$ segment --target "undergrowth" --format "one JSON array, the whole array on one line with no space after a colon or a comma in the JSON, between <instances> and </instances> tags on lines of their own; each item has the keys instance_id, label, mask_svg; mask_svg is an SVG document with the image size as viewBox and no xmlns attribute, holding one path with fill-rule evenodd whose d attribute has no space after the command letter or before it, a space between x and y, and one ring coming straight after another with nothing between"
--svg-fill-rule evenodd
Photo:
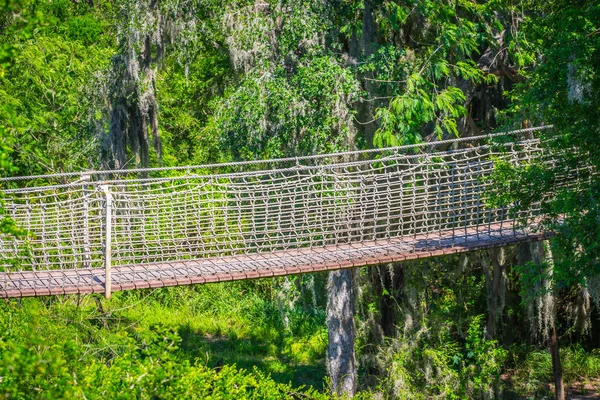
<instances>
[{"instance_id":1,"label":"undergrowth","mask_svg":"<svg viewBox=\"0 0 600 400\"><path fill-rule=\"evenodd\" d=\"M72 296L49 298L14 300L0 304L0 394L0 398L102 398L109 394L111 398L247 398L321 397L325 372L323 360L326 346L325 316L317 311L297 309L289 315L288 329L284 328L279 310L267 293L252 287L253 283L230 283L190 287L184 287L117 293L108 301L96 296Z\"/></svg>"},{"instance_id":2,"label":"undergrowth","mask_svg":"<svg viewBox=\"0 0 600 400\"><path fill-rule=\"evenodd\" d=\"M73 296L11 300L0 303L0 398L23 399L96 398L191 398L261 398L329 398L324 360L327 340L323 307L290 302L293 306L283 309L272 286L256 281L116 293L108 301L99 296ZM429 314L418 329L385 340L374 355L378 366L377 385L359 393L357 399L403 398L407 399L510 398L548 399L552 378L551 357L546 350L523 345L504 348L495 341L484 339L484 316L474 316L467 319L463 339L457 336L452 320ZM600 378L600 351L589 352L579 345L561 349L565 385L596 389ZM359 362L367 363L362 356L359 352Z\"/></svg>"},{"instance_id":3,"label":"undergrowth","mask_svg":"<svg viewBox=\"0 0 600 400\"><path fill-rule=\"evenodd\" d=\"M553 381L552 368L552 360L549 352L545 349L532 348L528 346L512 346L511 351L516 360L514 370L510 371L511 385L516 393L527 398L545 398L551 395L550 386ZM560 349L560 354L565 387L571 387L583 393L589 390L600 392L600 349L594 349L590 352L578 344Z\"/></svg>"}]
</instances>

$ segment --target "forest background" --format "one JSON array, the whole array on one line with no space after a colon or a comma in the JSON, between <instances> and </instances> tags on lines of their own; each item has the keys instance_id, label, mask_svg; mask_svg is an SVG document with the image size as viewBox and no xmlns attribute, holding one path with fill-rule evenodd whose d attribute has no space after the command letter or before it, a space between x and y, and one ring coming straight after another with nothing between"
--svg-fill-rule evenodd
<instances>
[{"instance_id":1,"label":"forest background","mask_svg":"<svg viewBox=\"0 0 600 400\"><path fill-rule=\"evenodd\" d=\"M501 171L509 181L532 189L525 193L508 184L504 201L542 199L548 215L562 217L560 226L550 217L546 223L559 233L550 243L531 244L429 260L353 270L358 398L560 398L558 372L568 394L600 392L600 181L595 173L600 163L599 116L600 6L596 1L418 0L257 1L169 0L0 0L0 170L3 175L24 175L104 168L167 166L304 155L353 149L390 146L546 124L555 126L544 134L549 149L584 149L564 156L552 170L539 166ZM110 301L89 295L5 301L0 304L0 398L327 398L341 394L338 382L327 375L327 299L334 291L325 273L256 281L117 293ZM590 168L590 184L575 193L552 191L557 172L583 160ZM2 235L19 233L7 217L0 220Z\"/></svg>"}]
</instances>

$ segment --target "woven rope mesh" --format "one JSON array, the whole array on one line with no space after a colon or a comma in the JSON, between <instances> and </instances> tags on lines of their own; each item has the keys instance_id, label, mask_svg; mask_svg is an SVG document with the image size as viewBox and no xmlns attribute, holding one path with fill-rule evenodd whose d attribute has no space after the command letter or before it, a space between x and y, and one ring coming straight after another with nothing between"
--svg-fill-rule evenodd
<instances>
[{"instance_id":1,"label":"woven rope mesh","mask_svg":"<svg viewBox=\"0 0 600 400\"><path fill-rule=\"evenodd\" d=\"M499 165L532 166L538 164L555 165L557 155L548 153L537 138L508 143L509 136L505 133L394 148L273 160L181 167L118 171L90 171L83 175L68 173L43 176L2 178L4 208L23 235L0 235L0 297L17 297L67 293L84 293L141 288L279 275L399 261L409 256L422 257L545 237L536 229L542 213L539 198L526 205L494 201L503 190L493 179ZM559 174L556 185L577 189L593 172L578 164ZM526 186L502 176L501 183L527 191ZM477 144L499 136L504 143ZM546 128L534 128L517 132L526 133Z\"/></svg>"},{"instance_id":2,"label":"woven rope mesh","mask_svg":"<svg viewBox=\"0 0 600 400\"><path fill-rule=\"evenodd\" d=\"M538 210L534 207L517 215L510 209L491 208L486 202L491 183L488 178L498 160L505 160L515 164L534 161L543 155L537 139L516 144L482 146L420 154L393 153L369 154L366 160L358 156L323 158L308 163L266 162L259 169L243 171L183 171L177 176L83 181L40 187L5 190L5 208L19 227L27 231L27 236L19 238L4 236L0 240L1 268L5 271L71 269L101 267L103 262L106 197L100 185L108 184L112 197L112 264L117 266L269 252L396 239L423 237L434 246L442 231L468 240L467 228L479 228L482 232L489 224L504 223L509 235L516 222L533 218Z\"/></svg>"}]
</instances>

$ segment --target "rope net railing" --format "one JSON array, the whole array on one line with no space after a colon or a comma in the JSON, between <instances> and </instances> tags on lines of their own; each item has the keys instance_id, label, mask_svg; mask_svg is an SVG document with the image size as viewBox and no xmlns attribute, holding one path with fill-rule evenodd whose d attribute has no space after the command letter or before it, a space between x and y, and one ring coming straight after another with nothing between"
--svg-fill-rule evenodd
<instances>
[{"instance_id":1,"label":"rope net railing","mask_svg":"<svg viewBox=\"0 0 600 400\"><path fill-rule=\"evenodd\" d=\"M143 271L168 274L174 263L190 260L243 260L239 262L208 262L194 268L195 274L206 276L271 268L268 263L252 257L274 253L278 258L302 250L310 262L310 253L335 252L343 248L367 252L378 246L401 243L405 252L459 245L469 242L527 235L534 231L540 211L538 202L525 209L514 206L493 206L490 199L495 189L491 176L498 161L518 165L553 162L537 138L503 143L473 143L461 148L447 148L462 142L455 140L428 144L425 148L417 146L310 157L180 168L133 171L95 171L80 177L69 175L45 176L45 186L26 185L4 189L4 209L24 235L0 235L0 292L17 285L63 286L67 275L71 285L90 285L90 279L105 286L110 283L109 268L136 266L136 277L117 276L116 280L143 279ZM96 271L89 280L72 271ZM568 173L563 181L566 186L575 181ZM18 179L6 179L14 187Z\"/></svg>"}]
</instances>

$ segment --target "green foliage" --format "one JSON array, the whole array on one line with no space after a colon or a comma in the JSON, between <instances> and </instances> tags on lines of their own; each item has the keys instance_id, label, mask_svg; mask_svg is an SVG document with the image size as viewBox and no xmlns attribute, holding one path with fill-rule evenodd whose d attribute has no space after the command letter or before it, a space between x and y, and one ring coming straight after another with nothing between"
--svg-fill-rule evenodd
<instances>
[{"instance_id":1,"label":"green foliage","mask_svg":"<svg viewBox=\"0 0 600 400\"><path fill-rule=\"evenodd\" d=\"M109 64L111 47L97 43L101 34L108 35L102 18L86 5L80 4L74 7L71 1L23 3L18 10L25 17L26 25L22 26L21 17L10 18L6 23L8 28L0 37L0 41L11 49L0 78L0 124L3 128L3 146L16 170L21 174L68 170L98 164L98 155L96 139L96 128L100 122L96 120L99 96L95 95L100 88L98 74ZM100 4L97 10L104 10Z\"/></svg>"},{"instance_id":2,"label":"green foliage","mask_svg":"<svg viewBox=\"0 0 600 400\"><path fill-rule=\"evenodd\" d=\"M183 67L171 57L168 58L164 69L157 77L157 100L161 108L161 112L159 121L163 143L163 165L174 165L197 164L218 162L227 150L220 148L219 132L205 128L210 119L209 107L211 99L218 93L220 88L230 84L230 66L228 57L223 52L213 51L208 51L187 65Z\"/></svg>"},{"instance_id":3,"label":"green foliage","mask_svg":"<svg viewBox=\"0 0 600 400\"><path fill-rule=\"evenodd\" d=\"M502 367L507 357L507 351L498 346L497 341L485 340L481 322L483 316L476 316L470 322L465 340L462 344L455 341L445 332L433 342L425 335L413 342L408 341L391 345L392 353L389 360L389 368L380 388L389 393L391 397L405 399L425 399L439 397L451 399L468 398L487 398L499 386Z\"/></svg>"},{"instance_id":4,"label":"green foliage","mask_svg":"<svg viewBox=\"0 0 600 400\"><path fill-rule=\"evenodd\" d=\"M494 340L486 340L484 336L483 325L483 314L475 317L469 326L467 333L465 346L467 350L466 359L464 359L466 372L462 374L468 392L472 391L469 397L485 397L486 394L493 392L493 388L498 387L500 380L501 370L508 354L506 350L498 346L498 342ZM472 380L472 389L469 387Z\"/></svg>"},{"instance_id":5,"label":"green foliage","mask_svg":"<svg viewBox=\"0 0 600 400\"><path fill-rule=\"evenodd\" d=\"M600 59L600 6L594 1L571 2L559 1L526 4L534 11L526 17L520 39L516 44L520 46L525 61L530 62L530 70L526 75L528 79L511 93L514 105L507 117L517 121L530 120L535 123L539 121L554 124L555 128L543 134L545 151L553 155L554 163L513 171L508 178L521 186L519 191L512 185L504 196L511 196L525 205L533 199L542 200L541 207L550 218L545 221L544 228L555 230L559 234L553 242L554 264L553 281L558 288L584 284L586 278L600 274L599 256L600 230L598 222L600 214L599 201L600 183L596 174L592 172L598 170L600 157L599 134L600 108L595 94L600 86L600 77L597 72ZM569 184L575 178L587 183L575 186Z\"/></svg>"},{"instance_id":6,"label":"green foliage","mask_svg":"<svg viewBox=\"0 0 600 400\"><path fill-rule=\"evenodd\" d=\"M551 271L548 267L547 263L542 263L528 262L523 265L515 266L515 271L518 275L518 279L520 284L520 295L523 303L527 304L533 300L539 298L548 294L549 288L540 283L544 281L552 281Z\"/></svg>"},{"instance_id":7,"label":"green foliage","mask_svg":"<svg viewBox=\"0 0 600 400\"><path fill-rule=\"evenodd\" d=\"M552 362L550 354L546 351L533 348L526 348L514 346L510 352L519 356L514 369L513 378L514 387L522 395L535 398L551 395L548 391L548 382L553 381L552 368ZM561 349L560 353L564 380L567 386L574 385L578 386L591 385L594 390L600 389L597 381L600 377L600 354L597 349L590 352L585 350L580 345L576 345Z\"/></svg>"},{"instance_id":8,"label":"green foliage","mask_svg":"<svg viewBox=\"0 0 600 400\"><path fill-rule=\"evenodd\" d=\"M197 363L193 364L186 360L178 360L174 355L182 339L173 331L151 328L147 330L140 329L134 333L136 342L140 342L144 345L135 352L128 352L115 360L110 366L100 363L95 363L82 371L81 388L86 398L103 398L107 395L116 398L181 398L200 399L237 398L276 399L289 395L293 390L290 385L277 384L255 368L251 375L232 366L225 366L218 371ZM309 391L308 396L315 398Z\"/></svg>"},{"instance_id":9,"label":"green foliage","mask_svg":"<svg viewBox=\"0 0 600 400\"><path fill-rule=\"evenodd\" d=\"M85 14L83 15L75 16L67 21L64 27L65 31L65 36L72 40L76 40L87 46L91 46L97 43L101 38L104 28L101 22L91 14Z\"/></svg>"},{"instance_id":10,"label":"green foliage","mask_svg":"<svg viewBox=\"0 0 600 400\"><path fill-rule=\"evenodd\" d=\"M4 33L0 37L0 79L3 78L7 68L11 66L18 50L14 47L15 41L27 40L31 38L35 29L41 25L45 25L47 21L42 12L32 7L33 1L25 0L2 0L0 3L0 32Z\"/></svg>"},{"instance_id":11,"label":"green foliage","mask_svg":"<svg viewBox=\"0 0 600 400\"><path fill-rule=\"evenodd\" d=\"M136 1L0 0L0 175L29 174L78 170L101 166L115 92L145 117L150 103L156 102L163 157L151 153L151 165L173 165L312 154L342 150L361 144L360 131L371 122L355 120L364 105L375 127L372 146L387 146L422 141L425 135L456 136L473 103L473 90L497 84L496 73L477 63L485 50L515 72L497 90L514 87L506 98L513 103L504 115L507 125L553 123L557 129L546 132L547 151L557 154L558 164L531 163L519 168L505 162L497 163L490 206L529 205L540 200L547 217L543 225L560 233L553 243L555 267L530 263L507 271L506 323L526 321L516 291L525 299L544 295L540 291L584 285L600 273L600 186L597 175L600 157L600 109L596 94L600 88L600 7L595 1L502 1L439 0L306 2L274 1L223 3L207 0L144 2ZM307 297L308 280L295 279L119 293L99 310L90 296L0 303L0 392L11 398L239 398L326 397L301 384L322 389L327 335L323 307L324 278ZM379 379L379 393L406 398L480 398L497 394L500 373L510 372L517 390L528 395L538 394L551 378L550 357L538 349L509 349L520 357L511 371L502 341L529 340L518 328L495 341L484 339L482 314L487 312L486 284L481 268L466 271L447 258L403 271L401 290L384 287L376 294L370 276L359 304L359 347L365 380ZM570 382L598 379L599 354L574 346L562 350L566 380ZM373 326L382 323L384 303L398 313L394 334L384 340ZM0 204L0 234L26 234L3 215ZM116 72L129 73L132 80L120 85L110 67L123 58L127 60ZM584 184L566 188L576 167ZM148 64L140 69L145 40L150 40ZM134 138L119 138L132 153ZM542 279L554 281L555 288L539 284Z\"/></svg>"},{"instance_id":12,"label":"green foliage","mask_svg":"<svg viewBox=\"0 0 600 400\"><path fill-rule=\"evenodd\" d=\"M375 54L371 55L361 70L373 72L379 91L392 94L388 105L376 109L376 118L381 122L374 139L375 146L382 147L418 142L422 139L423 127L428 126L427 132L433 131L438 137L447 134L458 136L457 121L468 114L465 106L466 94L457 83L461 80L474 84L496 82L496 77L483 71L473 60L483 46L496 46L491 30L500 23L494 12L494 5L486 3L478 4L467 1L430 1L408 2L405 6L386 1L383 5L383 12L381 29L383 36L395 42L398 34L408 29L416 23L429 28L420 32L421 37L411 43L402 43L399 48L390 46L380 48Z\"/></svg>"},{"instance_id":13,"label":"green foliage","mask_svg":"<svg viewBox=\"0 0 600 400\"><path fill-rule=\"evenodd\" d=\"M361 336L360 347L366 369L372 368L377 371L378 385L372 385L372 391L388 398L424 399L435 398L487 398L500 390L502 383L499 378L504 369L508 352L498 341L486 339L483 314L486 310L486 286L480 270L469 270L477 258L471 254L468 258L444 257L443 262L419 261L403 264L402 270L396 269L394 273L399 275L404 283L399 291L385 290L382 296L395 300L394 309L399 316L394 336L385 338L374 353L371 337L367 343ZM379 310L382 298L375 298L375 304L369 305L371 315ZM392 270L381 268L379 274L392 274ZM361 301L369 301L369 297ZM377 359L373 366L373 358Z\"/></svg>"},{"instance_id":14,"label":"green foliage","mask_svg":"<svg viewBox=\"0 0 600 400\"><path fill-rule=\"evenodd\" d=\"M490 206L495 207L503 207L510 206L516 203L525 208L529 207L535 202L539 201L545 193L550 190L548 179L548 175L541 162L534 162L516 166L508 161L500 160L496 160L494 167L494 171L490 177L494 184L491 189L493 192L490 197Z\"/></svg>"},{"instance_id":15,"label":"green foliage","mask_svg":"<svg viewBox=\"0 0 600 400\"><path fill-rule=\"evenodd\" d=\"M257 71L247 74L239 86L225 93L224 99L216 99L213 103L215 118L206 128L222 134L221 148L230 149L232 159L249 159L312 154L337 151L348 146L350 133L347 120L351 112L344 103L352 98L356 93L354 79L349 71L342 68L337 59L331 56L313 56L299 59L295 72L291 75L284 67L277 67L274 71L265 73Z\"/></svg>"},{"instance_id":16,"label":"green foliage","mask_svg":"<svg viewBox=\"0 0 600 400\"><path fill-rule=\"evenodd\" d=\"M453 87L445 88L434 96L429 95L422 87L424 83L421 76L413 75L407 78L407 89L406 93L393 99L390 103L389 109L379 109L376 117L381 118L383 127L374 138L374 144L379 147L394 146L418 142L422 139L419 133L422 126L435 120L435 132L440 138L445 131L458 136L456 120L466 113L463 104L465 97L460 89Z\"/></svg>"},{"instance_id":17,"label":"green foliage","mask_svg":"<svg viewBox=\"0 0 600 400\"><path fill-rule=\"evenodd\" d=\"M106 62L110 51L93 47L87 47L77 42L70 42L58 37L37 38L35 43L18 45L19 51L13 66L2 81L0 92L0 99L5 106L0 115L0 123L6 126L7 132L13 143L12 163L18 168L20 173L42 173L46 171L56 171L73 170L75 166L95 165L98 156L95 141L95 122L93 97L89 86L94 75Z\"/></svg>"},{"instance_id":18,"label":"green foliage","mask_svg":"<svg viewBox=\"0 0 600 400\"><path fill-rule=\"evenodd\" d=\"M294 395L310 398L326 398L314 390L283 383L298 375L289 373L289 369L307 369L307 383L321 385L310 375L316 373L309 366L323 356L323 332L309 312L293 319L290 336L283 330L276 308L257 292L245 293L253 284L212 285L195 288L174 288L145 292L117 293L111 302L103 301L103 311L97 309L91 296L56 299L24 299L22 303L10 302L1 304L0 333L0 392L11 398L136 398L268 398L277 399ZM241 364L250 371L235 367L234 363Z\"/></svg>"}]
</instances>

